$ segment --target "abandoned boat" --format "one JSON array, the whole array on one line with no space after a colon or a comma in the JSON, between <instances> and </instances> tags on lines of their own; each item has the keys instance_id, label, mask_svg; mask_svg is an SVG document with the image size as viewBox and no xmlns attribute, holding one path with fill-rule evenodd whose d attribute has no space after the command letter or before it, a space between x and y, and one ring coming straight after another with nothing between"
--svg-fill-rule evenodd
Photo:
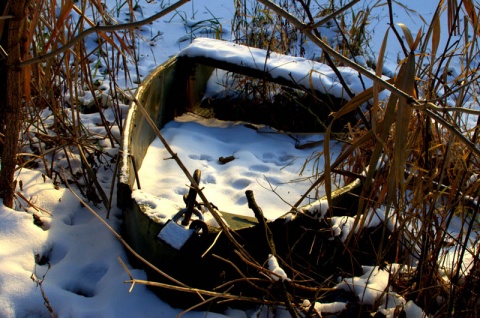
<instances>
[{"instance_id":1,"label":"abandoned boat","mask_svg":"<svg viewBox=\"0 0 480 318\"><path fill-rule=\"evenodd\" d=\"M315 86L315 76L325 76L334 73L322 64L303 59L277 55L267 51L211 39L196 39L189 47L153 71L138 88L126 119L119 166L118 205L124 214L124 238L134 250L163 273L146 268L150 281L167 283L158 289L159 295L174 306L187 307L204 302L206 298L218 303L234 299L249 302L286 303L285 295L294 295L299 299L316 297L334 284L333 278L340 273L361 274L361 265L371 262L367 250L374 247L366 242L357 243L369 245L345 254L340 241L331 235L329 225L325 217L325 197L309 205L296 208L274 221L266 221L251 192L246 194L255 217L241 216L232 211L219 211L201 196L201 171L186 172L186 179L192 183L189 192L185 197L185 208L173 211L162 211L162 217L152 212L155 199L138 200L132 193L139 188L139 181L136 175L149 146L166 123L186 112L228 120L239 120L270 125L282 130L321 130L325 123L303 121L298 127L298 118L306 118L301 110L288 106L288 102L260 104L252 100L237 102L230 97L207 98L204 92L215 68L281 85L283 89L303 92L301 98L308 98L321 119L328 120L328 113L342 106L341 87L332 79L332 87ZM361 181L357 179L346 186L333 192L329 214L334 215L355 214L358 194L361 188ZM281 107L276 118L269 112L260 112L258 107ZM275 272L269 264L280 263L286 276ZM239 52L246 52L252 57L242 61ZM284 64L295 63L295 72ZM367 241L377 239L369 236Z\"/></svg>"}]
</instances>

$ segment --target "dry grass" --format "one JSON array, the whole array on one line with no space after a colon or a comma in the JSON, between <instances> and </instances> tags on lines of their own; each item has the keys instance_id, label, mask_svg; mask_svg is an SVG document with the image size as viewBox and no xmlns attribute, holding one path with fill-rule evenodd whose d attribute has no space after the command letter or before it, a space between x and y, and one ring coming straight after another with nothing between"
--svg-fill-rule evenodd
<instances>
[{"instance_id":1,"label":"dry grass","mask_svg":"<svg viewBox=\"0 0 480 318\"><path fill-rule=\"evenodd\" d=\"M460 3L450 1L441 3L427 28L413 32L404 24L391 24L396 38L392 39L385 38L384 47L391 41L400 41L406 56L401 59L399 72L390 82L393 88L377 79L374 86L354 98L333 116L335 120L362 107L369 100L366 116L368 123L360 122L358 126L349 129L343 139L350 140L343 162L330 163L328 146L331 130L327 130L325 141L325 169L318 181L330 192L335 178L335 169L366 175L362 192L355 226L362 227L366 213L380 208L385 209L387 217L395 220L393 232L385 230L385 235L401 243L401 249L397 251L397 261L407 266L416 266L413 274L392 280L392 285L408 299L412 299L428 313L437 316L461 315L474 317L479 299L478 261L479 251L477 240L478 234L480 184L476 176L480 175L478 144L478 110L474 108L477 103L478 81L478 44L476 35L478 31L476 11L471 1ZM363 53L364 44L360 39L369 37L364 30L373 11L353 14L351 28L347 30L344 14L333 20L341 26L342 45L337 44L331 50L350 58ZM265 16L280 16L305 34L307 38L317 37L317 42L325 51L329 46L319 36L285 12L296 13L296 7L276 7L267 1L259 1L269 8L256 11ZM258 46L274 50L288 45L277 45L284 37L274 28L267 34L262 34L264 41ZM444 9L449 17L448 33L440 33L440 15ZM374 64L377 76L382 75L383 48ZM353 230L345 248L352 250L362 233L355 235ZM382 265L389 246L381 246L375 263ZM378 100L378 93L386 88L392 91L388 101ZM460 23L461 13L469 17L469 22ZM455 62L461 60L461 66L456 66ZM342 64L349 61L340 58Z\"/></svg>"},{"instance_id":2,"label":"dry grass","mask_svg":"<svg viewBox=\"0 0 480 318\"><path fill-rule=\"evenodd\" d=\"M466 118L478 91L478 84L476 72L478 45L475 37L468 37L473 25L466 25L456 32L462 32L464 41L454 42L452 32L445 41L449 44L444 49L440 48L439 14L441 6L425 34L419 31L417 36L413 36L406 25L400 26L405 38L406 52L417 52L415 56L411 53L401 62L401 67L393 82L395 86L415 99L431 101L435 104L434 114L443 119L448 128L420 107L412 106L411 101L393 94L385 104L374 98L368 114L373 133L375 137L364 144L346 162L344 169L358 173L367 172L357 216L363 215L365 211L383 206L396 221L394 232L386 234L401 241L405 255L399 255L399 261L417 267L414 276L393 281L393 285L405 287L404 296L415 301L428 313L437 316L456 315L460 310L464 316L476 316L475 309L479 299L477 271L478 247L474 239L478 234L478 203L471 200L479 196L479 182L469 179L479 173L478 152L473 151L471 144L478 145L478 123L466 127ZM464 56L462 66L455 76L447 75L452 70L454 58L458 53ZM350 137L354 141L370 130L360 125ZM381 74L382 53L377 63L377 74ZM464 271L469 259L474 260L470 271ZM360 107L363 101L357 101L347 107ZM381 252L376 263L381 265L383 261ZM448 11L456 10L449 1ZM348 244L355 244L356 239L352 236ZM444 263L448 253L450 261ZM464 279L469 282L468 286L463 284ZM363 221L358 217L359 224Z\"/></svg>"},{"instance_id":3,"label":"dry grass","mask_svg":"<svg viewBox=\"0 0 480 318\"><path fill-rule=\"evenodd\" d=\"M106 151L105 148L116 148L120 143L124 115L127 102L121 95L115 93L115 86L120 85L134 86L136 78L140 78L137 67L132 70L137 74L130 74L130 69L124 66L136 60L138 50L135 38L135 30L93 34L85 38L86 41L94 41L97 45L88 50L83 39L76 42L72 45L65 45L89 28L107 25L117 24L113 11L108 11L100 2L92 0L84 0L77 2L65 0L59 5L57 1L44 1L30 4L33 16L28 36L29 57L44 62L27 65L26 80L30 83L25 111L25 122L22 141L21 167L37 167L43 169L48 177L63 182L74 183L89 201L103 205L108 211L112 204L112 192L105 192L96 175L98 168L114 170L116 158L113 152ZM82 125L81 114L95 112L100 115L97 125L103 128L104 133L94 133ZM136 21L135 4L131 1L125 1L124 5L128 7L131 22ZM64 53L47 59L42 58L48 53L64 47L69 47ZM114 119L107 120L103 112L108 108L112 110ZM60 173L61 169L67 169L66 179L62 179ZM118 78L124 78L126 83L119 83ZM88 13L92 18L85 16L82 12Z\"/></svg>"}]
</instances>

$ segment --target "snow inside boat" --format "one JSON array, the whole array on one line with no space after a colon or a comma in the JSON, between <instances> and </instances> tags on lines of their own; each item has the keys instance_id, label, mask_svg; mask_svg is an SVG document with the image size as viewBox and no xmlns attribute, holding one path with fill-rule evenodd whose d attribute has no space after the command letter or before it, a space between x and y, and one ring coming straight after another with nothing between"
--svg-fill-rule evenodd
<instances>
[{"instance_id":1,"label":"snow inside boat","mask_svg":"<svg viewBox=\"0 0 480 318\"><path fill-rule=\"evenodd\" d=\"M158 212L156 208L158 198L145 194L141 196L132 194L141 187L137 174L149 146L158 135L145 115L152 119L158 130L175 117L187 112L229 120L239 120L270 125L282 130L301 129L305 130L320 129L323 124L303 122L299 127L297 122L288 122L293 118L306 117L289 108L281 109L278 113L287 115L273 120L268 116L256 116L254 105L249 105L241 111L225 111L226 99L219 94L215 96L206 96L206 87L215 69L271 82L291 90L307 91L324 109L319 108L319 113L326 113L339 108L344 101L342 97L343 89L336 80L333 71L327 66L300 58L284 56L262 50L211 39L196 39L189 47L153 71L139 86L125 122L121 159L119 164L118 203L124 214L124 237L133 249L146 260L186 286L206 290L231 293L236 292L244 296L261 298L267 283L261 279L254 282L260 288L253 288L249 277L257 277L260 270L255 264L264 265L272 254L283 259L293 266L298 263L309 264L299 271L309 279L302 280L303 287L298 289L299 295L317 292L318 280L324 280L334 271L361 272L360 256L345 255L332 243L327 224L321 220L326 212L326 199L321 198L307 206L300 207L276 220L266 222L253 197L249 198L249 205L257 217L244 216L231 211L215 211L217 217L212 217L201 201L193 183L185 200L185 209ZM356 198L362 182L356 181L332 193L332 214L343 215L356 212ZM190 294L192 298L173 296L176 292L169 289L161 289L160 296L176 306L185 307L202 301L198 294ZM176 282L147 268L150 280L163 282L179 286ZM201 185L201 171L191 171L195 182ZM330 85L325 87L326 79L320 82L314 79L319 76L330 78ZM289 277L296 277L293 269L287 269ZM242 253L239 249L248 250L248 257ZM223 223L223 227L217 223L219 215ZM238 244L231 243L232 235Z\"/></svg>"}]
</instances>

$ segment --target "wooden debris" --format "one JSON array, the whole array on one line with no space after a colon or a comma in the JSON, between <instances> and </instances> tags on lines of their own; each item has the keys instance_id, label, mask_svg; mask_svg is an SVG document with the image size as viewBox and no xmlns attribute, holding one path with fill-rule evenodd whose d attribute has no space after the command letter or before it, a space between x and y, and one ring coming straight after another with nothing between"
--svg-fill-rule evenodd
<instances>
[{"instance_id":1,"label":"wooden debris","mask_svg":"<svg viewBox=\"0 0 480 318\"><path fill-rule=\"evenodd\" d=\"M235 157L233 156L229 156L227 157L219 157L218 161L222 164L225 164L234 160L235 160Z\"/></svg>"}]
</instances>

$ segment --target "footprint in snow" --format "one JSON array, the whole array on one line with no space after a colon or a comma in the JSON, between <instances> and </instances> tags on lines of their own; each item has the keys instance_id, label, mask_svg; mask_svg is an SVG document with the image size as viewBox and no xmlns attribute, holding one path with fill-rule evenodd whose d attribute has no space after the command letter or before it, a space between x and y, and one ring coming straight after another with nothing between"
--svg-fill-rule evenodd
<instances>
[{"instance_id":1,"label":"footprint in snow","mask_svg":"<svg viewBox=\"0 0 480 318\"><path fill-rule=\"evenodd\" d=\"M250 179L242 178L240 179L238 179L232 182L232 187L238 190L241 190L245 188L252 183Z\"/></svg>"},{"instance_id":2,"label":"footprint in snow","mask_svg":"<svg viewBox=\"0 0 480 318\"><path fill-rule=\"evenodd\" d=\"M70 282L66 284L63 288L66 290L78 295L89 298L95 296L96 287L102 277L107 273L108 267L102 264L95 263L86 266L82 268L78 271L72 270L71 274L71 278Z\"/></svg>"},{"instance_id":3,"label":"footprint in snow","mask_svg":"<svg viewBox=\"0 0 480 318\"><path fill-rule=\"evenodd\" d=\"M63 218L63 222L67 225L71 226L85 224L91 221L94 217L92 214L88 213L81 213L78 211L75 212L67 215ZM83 212L85 211L80 211Z\"/></svg>"},{"instance_id":4,"label":"footprint in snow","mask_svg":"<svg viewBox=\"0 0 480 318\"><path fill-rule=\"evenodd\" d=\"M69 249L61 243L57 242L53 244L52 243L48 244L44 247L42 252L38 254L35 254L35 263L38 265L43 266L48 264L52 266L60 262L66 255Z\"/></svg>"},{"instance_id":5,"label":"footprint in snow","mask_svg":"<svg viewBox=\"0 0 480 318\"><path fill-rule=\"evenodd\" d=\"M188 157L193 160L198 160L210 162L214 160L212 156L205 154L200 155L196 154L190 154Z\"/></svg>"},{"instance_id":6,"label":"footprint in snow","mask_svg":"<svg viewBox=\"0 0 480 318\"><path fill-rule=\"evenodd\" d=\"M217 182L217 181L214 175L210 174L207 175L201 178L203 179L200 181L206 184L216 184Z\"/></svg>"},{"instance_id":7,"label":"footprint in snow","mask_svg":"<svg viewBox=\"0 0 480 318\"><path fill-rule=\"evenodd\" d=\"M281 155L279 156L275 154L271 153L265 153L261 156L256 156L257 158L265 163L272 163L276 165L277 166L284 166L289 163L288 162L292 160L294 158L290 155ZM261 166L263 165L258 165Z\"/></svg>"},{"instance_id":8,"label":"footprint in snow","mask_svg":"<svg viewBox=\"0 0 480 318\"><path fill-rule=\"evenodd\" d=\"M264 173L269 171L271 169L266 165L262 165L258 164L260 165L253 165L249 167L249 170L252 171L258 172L262 172Z\"/></svg>"}]
</instances>

